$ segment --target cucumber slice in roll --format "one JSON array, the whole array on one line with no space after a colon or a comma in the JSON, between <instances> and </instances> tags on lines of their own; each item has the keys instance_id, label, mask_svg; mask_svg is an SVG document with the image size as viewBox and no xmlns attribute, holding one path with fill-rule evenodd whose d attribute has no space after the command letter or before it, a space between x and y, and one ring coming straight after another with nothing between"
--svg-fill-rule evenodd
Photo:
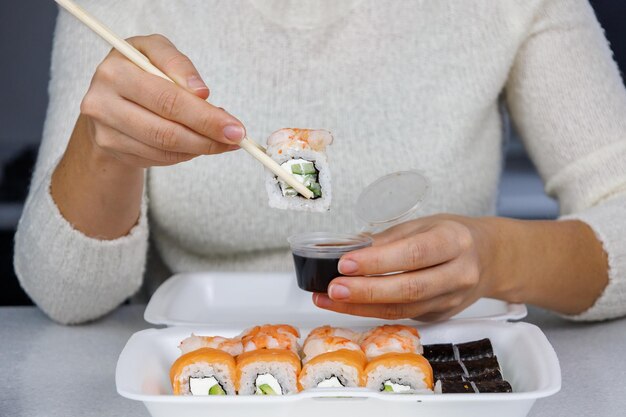
<instances>
[{"instance_id":1,"label":"cucumber slice in roll","mask_svg":"<svg viewBox=\"0 0 626 417\"><path fill-rule=\"evenodd\" d=\"M277 395L277 393L271 388L269 384L262 384L258 386L258 388L262 394L260 395Z\"/></svg>"},{"instance_id":2,"label":"cucumber slice in roll","mask_svg":"<svg viewBox=\"0 0 626 417\"><path fill-rule=\"evenodd\" d=\"M218 384L216 384L209 389L208 394L211 395L226 395L226 393L222 387Z\"/></svg>"}]
</instances>

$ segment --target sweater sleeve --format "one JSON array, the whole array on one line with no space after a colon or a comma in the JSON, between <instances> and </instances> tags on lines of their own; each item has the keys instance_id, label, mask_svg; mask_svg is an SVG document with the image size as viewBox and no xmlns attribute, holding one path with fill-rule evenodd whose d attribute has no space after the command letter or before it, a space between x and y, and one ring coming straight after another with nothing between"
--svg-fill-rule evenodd
<instances>
[{"instance_id":1,"label":"sweater sleeve","mask_svg":"<svg viewBox=\"0 0 626 417\"><path fill-rule=\"evenodd\" d=\"M144 197L139 221L129 234L118 239L106 241L88 237L77 230L62 216L50 193L51 176L66 147L79 111L81 101L88 88L90 80L98 64L108 53L109 48L96 36L65 12L60 12L54 36L49 93L49 103L42 141L28 196L15 238L14 268L22 287L39 307L54 320L66 324L80 323L97 318L109 312L138 290L141 284L145 263L148 240L148 229L146 215L146 198ZM116 21L114 29L126 33L123 21ZM111 2L101 2L112 8Z\"/></svg>"},{"instance_id":2,"label":"sweater sleeve","mask_svg":"<svg viewBox=\"0 0 626 417\"><path fill-rule=\"evenodd\" d=\"M531 30L519 48L506 88L508 104L512 117L533 160L545 184L546 192L559 200L562 219L578 219L588 224L601 242L608 258L609 268L609 284L591 308L581 314L567 317L573 320L602 320L626 315L626 182L626 92L606 39L590 5L586 0L545 0L537 10Z\"/></svg>"}]
</instances>

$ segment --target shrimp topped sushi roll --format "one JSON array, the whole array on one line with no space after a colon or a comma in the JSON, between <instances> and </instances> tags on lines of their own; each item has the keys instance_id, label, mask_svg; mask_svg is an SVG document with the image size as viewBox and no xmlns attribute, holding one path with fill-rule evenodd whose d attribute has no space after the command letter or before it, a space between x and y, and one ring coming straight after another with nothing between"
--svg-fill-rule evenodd
<instances>
[{"instance_id":1,"label":"shrimp topped sushi roll","mask_svg":"<svg viewBox=\"0 0 626 417\"><path fill-rule=\"evenodd\" d=\"M318 356L323 354L340 350L347 350L356 351L363 353L358 343L356 343L346 338L335 336L327 336L329 337L308 339L307 340L303 347L303 355L304 353L303 363L306 363L310 360Z\"/></svg>"},{"instance_id":2,"label":"shrimp topped sushi roll","mask_svg":"<svg viewBox=\"0 0 626 417\"><path fill-rule=\"evenodd\" d=\"M219 336L199 336L192 333L192 335L181 342L179 348L183 354L185 354L201 348L210 348L222 350L233 356L237 356L243 352L243 346L241 340L237 339L226 338Z\"/></svg>"},{"instance_id":3,"label":"shrimp topped sushi roll","mask_svg":"<svg viewBox=\"0 0 626 417\"><path fill-rule=\"evenodd\" d=\"M300 195L297 191L268 171L266 178L266 187L268 194L270 207L282 209L305 210L319 212L329 211L332 196L331 187L331 179L326 154L326 147L332 143L333 138L330 132L323 130L285 128L272 133L267 141L267 154L278 163L313 193L313 198L310 200Z\"/></svg>"},{"instance_id":4,"label":"shrimp topped sushi roll","mask_svg":"<svg viewBox=\"0 0 626 417\"><path fill-rule=\"evenodd\" d=\"M298 330L292 326L284 324L275 325L265 324L266 325L256 326L246 330L239 336L241 340L244 352L254 351L260 349L286 349L291 350L294 354L299 355L299 350L298 339L300 335Z\"/></svg>"},{"instance_id":5,"label":"shrimp topped sushi roll","mask_svg":"<svg viewBox=\"0 0 626 417\"><path fill-rule=\"evenodd\" d=\"M222 350L205 347L201 347L184 354L178 358L170 368L170 379L174 395L235 395L235 386L234 382L236 367L236 362L232 355Z\"/></svg>"},{"instance_id":6,"label":"shrimp topped sushi roll","mask_svg":"<svg viewBox=\"0 0 626 417\"><path fill-rule=\"evenodd\" d=\"M329 325L324 325L314 329L308 334L304 344L305 346L309 340L319 338L323 339L327 337L341 337L347 339L356 343L358 343L361 337L360 333L347 328L333 327Z\"/></svg>"},{"instance_id":7,"label":"shrimp topped sushi roll","mask_svg":"<svg viewBox=\"0 0 626 417\"><path fill-rule=\"evenodd\" d=\"M303 351L305 355L303 361L304 365L298 380L300 389L305 389L318 387L325 388L358 387L363 386L364 380L364 369L366 362L366 358L359 345L346 337L335 336L331 334L342 334L353 337L357 334L346 329L332 328L325 326L311 332L304 344Z\"/></svg>"},{"instance_id":8,"label":"shrimp topped sushi roll","mask_svg":"<svg viewBox=\"0 0 626 417\"><path fill-rule=\"evenodd\" d=\"M361 347L369 360L387 353L410 353L423 354L423 349L417 329L409 326L399 325L384 325L372 329L362 335L361 342Z\"/></svg>"},{"instance_id":9,"label":"shrimp topped sushi roll","mask_svg":"<svg viewBox=\"0 0 626 417\"><path fill-rule=\"evenodd\" d=\"M254 327L245 331L241 336L245 352L237 357L236 379L238 394L243 395L284 395L298 392L297 377L301 369L301 362L298 353L298 343L299 331L290 325L265 325Z\"/></svg>"}]
</instances>

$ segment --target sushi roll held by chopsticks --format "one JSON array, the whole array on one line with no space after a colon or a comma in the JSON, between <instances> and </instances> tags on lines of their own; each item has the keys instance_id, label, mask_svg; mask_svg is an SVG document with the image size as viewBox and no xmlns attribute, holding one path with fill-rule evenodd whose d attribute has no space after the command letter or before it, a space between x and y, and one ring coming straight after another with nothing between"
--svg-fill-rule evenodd
<instances>
[{"instance_id":1,"label":"sushi roll held by chopsticks","mask_svg":"<svg viewBox=\"0 0 626 417\"><path fill-rule=\"evenodd\" d=\"M291 174L313 193L313 198L307 199L302 196L293 188L268 170L266 174L266 186L270 207L282 209L324 212L329 210L332 196L331 185L331 178L326 155L326 147L332 143L333 139L331 133L325 130L320 130L285 128L272 133L267 141L267 154L283 168Z\"/></svg>"}]
</instances>

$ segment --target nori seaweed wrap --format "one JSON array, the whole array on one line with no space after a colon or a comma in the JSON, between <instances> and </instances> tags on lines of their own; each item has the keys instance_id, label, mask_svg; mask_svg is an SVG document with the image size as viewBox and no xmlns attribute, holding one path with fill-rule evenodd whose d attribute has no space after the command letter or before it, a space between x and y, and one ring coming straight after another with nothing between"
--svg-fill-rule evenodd
<instances>
[{"instance_id":1,"label":"nori seaweed wrap","mask_svg":"<svg viewBox=\"0 0 626 417\"><path fill-rule=\"evenodd\" d=\"M441 385L441 394L458 393L476 393L473 386L470 382L464 381L460 381L444 380L440 381Z\"/></svg>"},{"instance_id":2,"label":"nori seaweed wrap","mask_svg":"<svg viewBox=\"0 0 626 417\"><path fill-rule=\"evenodd\" d=\"M491 357L468 361L462 361L467 371L467 374L471 380L480 379L486 380L490 374L495 377L490 379L502 379L500 367L496 356Z\"/></svg>"},{"instance_id":3,"label":"nori seaweed wrap","mask_svg":"<svg viewBox=\"0 0 626 417\"><path fill-rule=\"evenodd\" d=\"M503 377L500 370L496 369L497 370L487 370L471 377L466 379L470 379L476 382L498 381L502 381Z\"/></svg>"},{"instance_id":4,"label":"nori seaweed wrap","mask_svg":"<svg viewBox=\"0 0 626 417\"><path fill-rule=\"evenodd\" d=\"M434 344L430 345L423 345L423 351L424 349L423 356L430 362L446 362L455 360L455 357L453 344Z\"/></svg>"},{"instance_id":5,"label":"nori seaweed wrap","mask_svg":"<svg viewBox=\"0 0 626 417\"><path fill-rule=\"evenodd\" d=\"M431 363L435 380L501 380L502 378L499 363L495 356L490 358L485 358L469 361L463 361L435 362Z\"/></svg>"},{"instance_id":6,"label":"nori seaweed wrap","mask_svg":"<svg viewBox=\"0 0 626 417\"><path fill-rule=\"evenodd\" d=\"M462 366L458 361L451 361L447 362L435 362L430 364L433 370L433 375L435 380L455 380L462 381L464 376L468 376Z\"/></svg>"},{"instance_id":7,"label":"nori seaweed wrap","mask_svg":"<svg viewBox=\"0 0 626 417\"><path fill-rule=\"evenodd\" d=\"M441 385L441 393L445 394L456 393L512 393L512 386L506 381L456 381L444 380L439 382Z\"/></svg>"},{"instance_id":8,"label":"nori seaweed wrap","mask_svg":"<svg viewBox=\"0 0 626 417\"><path fill-rule=\"evenodd\" d=\"M458 350L458 358L463 361L474 360L489 357L493 357L494 353L492 345L489 339L485 338L477 341L473 341L455 345Z\"/></svg>"},{"instance_id":9,"label":"nori seaweed wrap","mask_svg":"<svg viewBox=\"0 0 626 417\"><path fill-rule=\"evenodd\" d=\"M509 382L503 380L499 381L485 381L481 382L476 380L474 383L480 394L481 393L512 393L512 388Z\"/></svg>"}]
</instances>

